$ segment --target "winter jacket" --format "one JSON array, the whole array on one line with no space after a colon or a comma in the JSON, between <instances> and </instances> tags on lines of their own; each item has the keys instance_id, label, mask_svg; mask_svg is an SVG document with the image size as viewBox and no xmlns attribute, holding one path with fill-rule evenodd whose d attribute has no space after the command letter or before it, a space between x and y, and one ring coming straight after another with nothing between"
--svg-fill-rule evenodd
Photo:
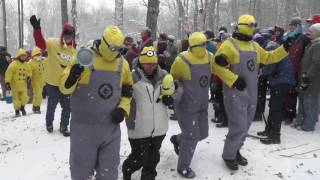
<instances>
[{"instance_id":1,"label":"winter jacket","mask_svg":"<svg viewBox=\"0 0 320 180\"><path fill-rule=\"evenodd\" d=\"M217 44L213 41L208 41L207 50L213 54L215 54L217 50L216 45Z\"/></svg>"},{"instance_id":2,"label":"winter jacket","mask_svg":"<svg viewBox=\"0 0 320 180\"><path fill-rule=\"evenodd\" d=\"M166 106L160 101L157 102L161 92L161 87L162 81L167 72L159 67L158 68L152 82L145 76L142 70L138 66L132 73L134 83L133 86L133 98L129 117L126 121L128 129L128 137L132 139L160 136L165 135L168 129L168 118Z\"/></svg>"},{"instance_id":3,"label":"winter jacket","mask_svg":"<svg viewBox=\"0 0 320 180\"><path fill-rule=\"evenodd\" d=\"M306 73L307 77L311 80L311 85L304 91L302 93L314 95L318 95L320 91L320 38L315 38L317 39L312 40L311 44L308 45L305 50L305 53L302 60L301 69L299 74L300 84L301 82L301 75L305 73Z\"/></svg>"},{"instance_id":4,"label":"winter jacket","mask_svg":"<svg viewBox=\"0 0 320 180\"><path fill-rule=\"evenodd\" d=\"M310 40L306 35L302 34L300 35L299 35L291 47L289 51L289 58L293 66L294 71L295 75L298 75L299 72L301 67L301 62L305 51L305 47L309 44L310 44Z\"/></svg>"},{"instance_id":5,"label":"winter jacket","mask_svg":"<svg viewBox=\"0 0 320 180\"><path fill-rule=\"evenodd\" d=\"M3 76L4 76L7 69L10 63L9 63L7 59L8 59L12 56L11 55L4 51L1 51L0 54L0 75Z\"/></svg>"},{"instance_id":6,"label":"winter jacket","mask_svg":"<svg viewBox=\"0 0 320 180\"><path fill-rule=\"evenodd\" d=\"M286 58L285 58L281 61L277 63L266 65L262 68L262 74L267 76L271 88L279 84L288 84L294 86L296 83L294 75L293 68L291 62L287 56ZM279 45L274 42L270 41L266 43L266 50L270 51L276 49Z\"/></svg>"},{"instance_id":7,"label":"winter jacket","mask_svg":"<svg viewBox=\"0 0 320 180\"><path fill-rule=\"evenodd\" d=\"M18 60L14 60L9 66L5 74L5 81L6 83L10 83L11 88L15 91L19 90L20 89L27 89L27 78L30 78L32 74L31 70L27 62L21 62Z\"/></svg>"}]
</instances>

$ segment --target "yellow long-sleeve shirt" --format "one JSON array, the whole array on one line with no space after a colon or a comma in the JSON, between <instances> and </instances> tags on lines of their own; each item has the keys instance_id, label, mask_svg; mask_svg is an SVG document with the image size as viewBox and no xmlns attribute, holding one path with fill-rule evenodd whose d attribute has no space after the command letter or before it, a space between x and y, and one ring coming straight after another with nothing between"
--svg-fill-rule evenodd
<instances>
[{"instance_id":1,"label":"yellow long-sleeve shirt","mask_svg":"<svg viewBox=\"0 0 320 180\"><path fill-rule=\"evenodd\" d=\"M115 60L115 61L108 62L110 61L105 61L100 55L96 54L95 53L95 58L94 60L93 67L95 70L112 71L118 71L119 61ZM68 89L64 86L67 79L69 75L72 65L76 63L77 61L76 57L74 56L71 63L64 71L61 77L61 79L59 87L60 91L65 94L71 94L75 91L77 84L73 85L72 87ZM128 62L125 60L123 60L122 72L121 75L120 86L125 85L131 85L133 84L132 75L129 66ZM126 111L126 112L128 116L130 112L130 108L131 98L121 96L120 103L119 101L118 107L120 107ZM89 84L90 80L91 70L87 68L86 67L84 71L81 75L80 79L78 83L81 84Z\"/></svg>"},{"instance_id":2,"label":"yellow long-sleeve shirt","mask_svg":"<svg viewBox=\"0 0 320 180\"><path fill-rule=\"evenodd\" d=\"M229 70L220 66L217 65L214 60L214 56L212 53L208 52L204 57L200 58L196 56L194 56L191 52L187 51L185 51L180 54L184 56L193 64L204 64L208 63L208 53L210 53L211 59L210 57L211 65L211 72L214 74L225 74L222 78L224 82L226 82L227 85L231 87L237 78L238 76L233 73ZM172 65L170 72L176 81L177 80L191 80L191 74L190 70L189 65L184 62L178 55L177 57Z\"/></svg>"},{"instance_id":3,"label":"yellow long-sleeve shirt","mask_svg":"<svg viewBox=\"0 0 320 180\"><path fill-rule=\"evenodd\" d=\"M272 51L267 51L260 47L258 43L249 41L242 41L235 39L233 39L242 51L254 51L252 44L253 43L255 44L257 55L257 63L266 64L270 64L278 62L285 58L287 55L288 57L288 52L285 50L283 46L281 46L278 48ZM240 56L239 52L234 46L231 42L230 40L225 40L221 45L216 54L216 56L223 54L227 59L227 61L229 65L227 68L234 64L239 64L240 62ZM226 75L221 72L223 71L217 71L217 75L229 86L229 82L224 80Z\"/></svg>"},{"instance_id":4,"label":"yellow long-sleeve shirt","mask_svg":"<svg viewBox=\"0 0 320 180\"><path fill-rule=\"evenodd\" d=\"M64 68L69 65L71 61L73 56L75 55L76 50L72 45L66 46L68 45L61 46L60 41L60 39L56 38L48 38L46 41L46 51L48 52L47 63L47 67L44 76L47 83L54 86L59 86L60 77L63 72Z\"/></svg>"}]
</instances>

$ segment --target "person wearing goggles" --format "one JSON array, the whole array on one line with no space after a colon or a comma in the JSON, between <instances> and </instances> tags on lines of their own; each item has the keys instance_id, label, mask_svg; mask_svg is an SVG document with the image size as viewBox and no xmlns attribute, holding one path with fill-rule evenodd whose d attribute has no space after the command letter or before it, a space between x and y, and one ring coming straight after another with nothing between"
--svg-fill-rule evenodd
<instances>
[{"instance_id":1,"label":"person wearing goggles","mask_svg":"<svg viewBox=\"0 0 320 180\"><path fill-rule=\"evenodd\" d=\"M90 41L86 48L93 52L93 63L88 67L84 67L78 63L78 56L74 56L72 60L71 65L66 68L62 76L60 86L61 91L65 94L72 94L71 103L72 107L72 111L70 147L70 165L71 177L73 180L84 179L95 176L96 179L105 180L118 180L118 166L120 162L120 158L119 154L120 148L120 139L121 135L120 128L120 123L129 115L132 92L132 77L128 62L119 55L119 51L123 44L124 40L123 32L116 26L107 26L104 31L101 40Z\"/></svg>"},{"instance_id":2,"label":"person wearing goggles","mask_svg":"<svg viewBox=\"0 0 320 180\"><path fill-rule=\"evenodd\" d=\"M273 51L267 51L260 47L258 43L253 42L252 38L256 30L256 21L254 17L250 15L241 15L238 20L236 29L231 38L228 39L222 43L215 56L215 62L222 67L228 69L232 72L232 76L221 73L218 72L218 75L223 81L228 77L232 79L232 85L224 82L224 103L228 119L228 132L224 146L222 157L227 167L232 170L238 170L238 165L245 166L248 164L247 159L241 155L240 150L245 140L252 121L253 121L256 110L258 92L257 85L259 69L259 64L270 64L278 62L288 56L288 49L290 46L289 42L285 42L283 47L281 46ZM274 138L279 138L277 134Z\"/></svg>"}]
</instances>

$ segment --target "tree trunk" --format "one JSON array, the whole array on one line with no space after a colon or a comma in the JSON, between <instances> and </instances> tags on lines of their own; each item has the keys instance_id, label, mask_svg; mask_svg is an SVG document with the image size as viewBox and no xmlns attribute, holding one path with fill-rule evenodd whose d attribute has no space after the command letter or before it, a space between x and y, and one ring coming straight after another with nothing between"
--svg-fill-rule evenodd
<instances>
[{"instance_id":1,"label":"tree trunk","mask_svg":"<svg viewBox=\"0 0 320 180\"><path fill-rule=\"evenodd\" d=\"M215 21L216 15L215 17L216 5L216 0L210 0L209 5L208 13L209 17L208 18L208 26L210 30L214 31L215 27Z\"/></svg>"},{"instance_id":2,"label":"tree trunk","mask_svg":"<svg viewBox=\"0 0 320 180\"><path fill-rule=\"evenodd\" d=\"M256 1L255 14L256 22L261 25L264 23L264 22L262 18L262 4L261 0L254 0Z\"/></svg>"},{"instance_id":3,"label":"tree trunk","mask_svg":"<svg viewBox=\"0 0 320 180\"><path fill-rule=\"evenodd\" d=\"M2 4L3 16L3 33L4 45L7 49L8 48L7 45L8 47L7 38L7 27L6 12L6 7L5 0L1 0Z\"/></svg>"},{"instance_id":4,"label":"tree trunk","mask_svg":"<svg viewBox=\"0 0 320 180\"><path fill-rule=\"evenodd\" d=\"M216 4L216 18L215 16L216 20L215 24L216 30L218 30L220 21L220 0L215 0L217 1Z\"/></svg>"},{"instance_id":5,"label":"tree trunk","mask_svg":"<svg viewBox=\"0 0 320 180\"><path fill-rule=\"evenodd\" d=\"M115 20L114 18L115 22L114 23L121 29L123 29L123 9L124 1L122 0L115 0Z\"/></svg>"},{"instance_id":6,"label":"tree trunk","mask_svg":"<svg viewBox=\"0 0 320 180\"><path fill-rule=\"evenodd\" d=\"M23 0L21 0L20 4L21 2L21 47L24 48L24 8L23 3L24 5Z\"/></svg>"},{"instance_id":7,"label":"tree trunk","mask_svg":"<svg viewBox=\"0 0 320 180\"><path fill-rule=\"evenodd\" d=\"M152 38L155 39L156 39L157 29L157 23L159 12L159 7L160 1L158 0L148 0L148 5L147 16L146 23L147 27L151 29L152 34Z\"/></svg>"},{"instance_id":8,"label":"tree trunk","mask_svg":"<svg viewBox=\"0 0 320 180\"><path fill-rule=\"evenodd\" d=\"M193 30L194 32L198 31L198 15L199 9L198 4L198 0L194 0L194 10L193 25Z\"/></svg>"},{"instance_id":9,"label":"tree trunk","mask_svg":"<svg viewBox=\"0 0 320 180\"><path fill-rule=\"evenodd\" d=\"M21 1L19 0L18 1L18 24L19 36L18 40L19 38L19 48L22 48L22 44L21 39L22 35L20 34L22 34L21 23L21 3L20 5Z\"/></svg>"},{"instance_id":10,"label":"tree trunk","mask_svg":"<svg viewBox=\"0 0 320 180\"><path fill-rule=\"evenodd\" d=\"M178 8L178 15L179 13L178 20L178 39L182 39L183 35L182 26L184 15L184 8L182 3L181 0L176 0L176 1Z\"/></svg>"},{"instance_id":11,"label":"tree trunk","mask_svg":"<svg viewBox=\"0 0 320 180\"><path fill-rule=\"evenodd\" d=\"M68 4L67 0L61 0L61 14L62 26L66 23L68 22Z\"/></svg>"},{"instance_id":12,"label":"tree trunk","mask_svg":"<svg viewBox=\"0 0 320 180\"><path fill-rule=\"evenodd\" d=\"M71 12L72 18L72 22L73 26L75 29L75 38L77 43L79 43L79 33L78 29L79 25L78 23L79 23L78 19L77 6L76 0L71 0L72 6Z\"/></svg>"}]
</instances>

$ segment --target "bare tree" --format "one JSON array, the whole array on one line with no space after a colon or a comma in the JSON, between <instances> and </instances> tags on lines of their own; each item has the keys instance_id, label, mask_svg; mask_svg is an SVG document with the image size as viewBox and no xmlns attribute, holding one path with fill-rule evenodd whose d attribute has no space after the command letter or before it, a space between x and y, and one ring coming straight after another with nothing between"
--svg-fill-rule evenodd
<instances>
[{"instance_id":1,"label":"bare tree","mask_svg":"<svg viewBox=\"0 0 320 180\"><path fill-rule=\"evenodd\" d=\"M160 1L158 0L148 0L148 5L147 16L146 23L147 27L151 29L152 33L152 38L155 39L156 39L157 27L157 23L159 12L159 7Z\"/></svg>"},{"instance_id":2,"label":"bare tree","mask_svg":"<svg viewBox=\"0 0 320 180\"><path fill-rule=\"evenodd\" d=\"M5 0L1 0L3 15L3 33L4 45L6 48L8 44L7 43L7 26L6 11L6 7Z\"/></svg>"},{"instance_id":3,"label":"bare tree","mask_svg":"<svg viewBox=\"0 0 320 180\"><path fill-rule=\"evenodd\" d=\"M68 22L68 4L67 0L61 0L61 15L62 25Z\"/></svg>"},{"instance_id":4,"label":"bare tree","mask_svg":"<svg viewBox=\"0 0 320 180\"><path fill-rule=\"evenodd\" d=\"M79 28L78 22L79 24L78 20L77 5L77 1L75 0L71 0L72 4L71 14L72 16L72 23L76 33L75 32L76 38L75 36L76 42L79 42L79 30L78 26Z\"/></svg>"},{"instance_id":5,"label":"bare tree","mask_svg":"<svg viewBox=\"0 0 320 180\"><path fill-rule=\"evenodd\" d=\"M198 31L198 12L199 14L198 0L194 0L194 9L193 24L193 30L194 32Z\"/></svg>"},{"instance_id":6,"label":"bare tree","mask_svg":"<svg viewBox=\"0 0 320 180\"><path fill-rule=\"evenodd\" d=\"M215 24L216 28L215 29L216 31L219 27L220 19L220 0L216 0L216 12L215 21L216 19Z\"/></svg>"},{"instance_id":7,"label":"bare tree","mask_svg":"<svg viewBox=\"0 0 320 180\"><path fill-rule=\"evenodd\" d=\"M114 19L115 23L114 21L115 25L116 25L120 28L122 29L123 27L123 9L124 1L122 0L115 0L115 12Z\"/></svg>"}]
</instances>

